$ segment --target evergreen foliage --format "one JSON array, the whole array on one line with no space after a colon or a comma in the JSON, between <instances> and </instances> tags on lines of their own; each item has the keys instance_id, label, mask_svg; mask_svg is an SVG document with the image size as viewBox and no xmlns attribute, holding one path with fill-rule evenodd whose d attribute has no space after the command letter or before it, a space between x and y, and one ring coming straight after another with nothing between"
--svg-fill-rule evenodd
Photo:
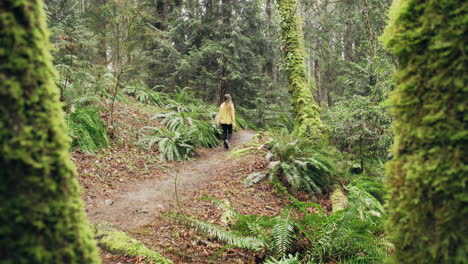
<instances>
[{"instance_id":1,"label":"evergreen foliage","mask_svg":"<svg viewBox=\"0 0 468 264\"><path fill-rule=\"evenodd\" d=\"M0 201L0 263L91 263L100 263L96 246L86 220L73 165L68 152L69 144L63 115L59 101L59 91L54 83L55 75L49 50L48 31L46 27L42 0L2 0L0 4L0 78L0 167Z\"/></svg>"},{"instance_id":2,"label":"evergreen foliage","mask_svg":"<svg viewBox=\"0 0 468 264\"><path fill-rule=\"evenodd\" d=\"M398 58L398 67L396 75L397 89L391 99L393 110L395 140L392 150L393 158L387 165L389 218L387 229L390 241L394 244L396 250L390 263L466 263L468 256L468 227L465 223L468 216L467 203L468 185L466 184L468 168L468 162L466 153L468 138L466 123L468 119L467 102L468 95L466 67L468 2L451 0L432 1L399 0L395 1L390 12L390 21L383 37L386 47Z\"/></svg>"},{"instance_id":3,"label":"evergreen foliage","mask_svg":"<svg viewBox=\"0 0 468 264\"><path fill-rule=\"evenodd\" d=\"M261 7L262 3L256 0L224 1L212 1L204 0L199 2L181 1L180 5L175 7L166 18L167 23L165 28L157 31L159 38L151 41L151 49L150 53L154 59L149 63L148 67L155 70L148 82L150 86L161 85L161 91L173 91L180 87L192 87L199 98L203 98L205 102L218 104L226 92L233 96L236 109L248 120L263 126L284 108L284 103L285 94L281 92L285 85L283 81L277 76L268 76L265 71L278 68L279 60L266 62L271 59L266 55L278 52L277 37L272 35L269 40L265 34L265 23Z\"/></svg>"},{"instance_id":4,"label":"evergreen foliage","mask_svg":"<svg viewBox=\"0 0 468 264\"><path fill-rule=\"evenodd\" d=\"M390 127L391 119L385 104L369 96L351 95L336 101L333 106L326 109L323 116L325 122L332 132L331 137L332 142L334 142L336 147L340 150L351 154L351 159L357 163L361 172L366 171L371 169L373 161L379 159L384 161L389 158L388 152L392 139L392 135Z\"/></svg>"}]
</instances>

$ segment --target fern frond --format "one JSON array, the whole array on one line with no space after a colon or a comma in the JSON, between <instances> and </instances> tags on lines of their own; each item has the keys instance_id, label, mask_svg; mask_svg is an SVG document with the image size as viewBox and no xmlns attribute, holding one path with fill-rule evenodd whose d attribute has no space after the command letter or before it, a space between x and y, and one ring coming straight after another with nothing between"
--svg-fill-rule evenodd
<instances>
[{"instance_id":1,"label":"fern frond","mask_svg":"<svg viewBox=\"0 0 468 264\"><path fill-rule=\"evenodd\" d=\"M72 139L72 146L79 146L85 154L90 154L94 153L100 149L109 147L109 140L103 123L97 111L91 108L82 108L75 111L69 114L66 118L68 127L69 135Z\"/></svg>"},{"instance_id":2,"label":"fern frond","mask_svg":"<svg viewBox=\"0 0 468 264\"><path fill-rule=\"evenodd\" d=\"M188 217L184 220L189 224L193 226L200 232L210 235L210 236L239 248L250 249L255 250L259 250L266 245L265 241L252 237L244 237L237 234L231 231L228 231L214 224L208 223L204 221L197 219Z\"/></svg>"},{"instance_id":3,"label":"fern frond","mask_svg":"<svg viewBox=\"0 0 468 264\"><path fill-rule=\"evenodd\" d=\"M261 172L255 172L246 176L243 181L245 186L248 187L250 187L259 182L263 181L267 177L267 173Z\"/></svg>"},{"instance_id":4,"label":"fern frond","mask_svg":"<svg viewBox=\"0 0 468 264\"><path fill-rule=\"evenodd\" d=\"M293 238L294 232L294 223L290 220L286 218L282 218L280 217L275 221L275 225L272 230L272 231L274 238L274 245L277 253L282 256L286 253L290 246Z\"/></svg>"},{"instance_id":5,"label":"fern frond","mask_svg":"<svg viewBox=\"0 0 468 264\"><path fill-rule=\"evenodd\" d=\"M298 254L294 255L289 254L288 256L285 256L278 260L278 259L272 257L264 262L263 264L300 264L299 256Z\"/></svg>"}]
</instances>

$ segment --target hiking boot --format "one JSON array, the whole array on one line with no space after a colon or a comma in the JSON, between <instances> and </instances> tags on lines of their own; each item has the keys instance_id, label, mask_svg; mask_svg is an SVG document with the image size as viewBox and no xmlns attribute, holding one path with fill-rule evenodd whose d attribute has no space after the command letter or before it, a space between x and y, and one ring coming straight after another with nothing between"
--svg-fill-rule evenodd
<instances>
[{"instance_id":1,"label":"hiking boot","mask_svg":"<svg viewBox=\"0 0 468 264\"><path fill-rule=\"evenodd\" d=\"M228 140L224 140L224 147L227 151L229 148Z\"/></svg>"}]
</instances>

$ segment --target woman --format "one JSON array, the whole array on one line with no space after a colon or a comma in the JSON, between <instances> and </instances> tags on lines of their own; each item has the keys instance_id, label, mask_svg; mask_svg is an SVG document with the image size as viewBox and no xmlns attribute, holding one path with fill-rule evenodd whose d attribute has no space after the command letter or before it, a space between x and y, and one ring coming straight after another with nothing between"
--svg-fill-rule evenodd
<instances>
[{"instance_id":1,"label":"woman","mask_svg":"<svg viewBox=\"0 0 468 264\"><path fill-rule=\"evenodd\" d=\"M232 101L232 97L228 94L227 93L224 97L224 101L220 106L219 112L217 117L216 120L218 126L220 125L222 126L223 134L224 147L226 150L229 149L229 141L232 135L232 131L234 126L236 126L235 121L235 111L234 106Z\"/></svg>"}]
</instances>

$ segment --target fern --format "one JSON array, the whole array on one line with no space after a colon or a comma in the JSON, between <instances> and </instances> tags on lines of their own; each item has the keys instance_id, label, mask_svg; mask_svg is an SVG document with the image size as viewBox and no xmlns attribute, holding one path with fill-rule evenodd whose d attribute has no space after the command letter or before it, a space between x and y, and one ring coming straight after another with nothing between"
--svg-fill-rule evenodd
<instances>
[{"instance_id":1,"label":"fern","mask_svg":"<svg viewBox=\"0 0 468 264\"><path fill-rule=\"evenodd\" d=\"M306 138L297 138L291 135L286 131L282 130L273 134L274 136L272 141L271 156L278 160L271 163L275 165L270 167L270 174L274 177L278 177L289 185L294 193L301 188L310 193L322 193L324 189L331 185L332 180L331 176L334 170L332 155L328 149Z\"/></svg>"},{"instance_id":2,"label":"fern","mask_svg":"<svg viewBox=\"0 0 468 264\"><path fill-rule=\"evenodd\" d=\"M279 117L277 121L276 123L275 121L275 127L277 127L281 129L285 129L290 133L292 133L294 129L294 120L289 113L282 113Z\"/></svg>"},{"instance_id":3,"label":"fern","mask_svg":"<svg viewBox=\"0 0 468 264\"><path fill-rule=\"evenodd\" d=\"M191 225L196 228L197 231L205 233L221 241L223 241L229 244L239 248L252 249L257 251L262 249L266 244L266 242L254 237L244 237L234 232L225 230L219 226L194 218L186 217L184 220Z\"/></svg>"},{"instance_id":4,"label":"fern","mask_svg":"<svg viewBox=\"0 0 468 264\"><path fill-rule=\"evenodd\" d=\"M284 218L278 217L275 222L275 225L272 230L273 235L274 239L274 245L276 249L276 253L277 253L282 256L286 253L290 246L291 245L294 234L294 223L287 218Z\"/></svg>"},{"instance_id":5,"label":"fern","mask_svg":"<svg viewBox=\"0 0 468 264\"><path fill-rule=\"evenodd\" d=\"M264 262L262 263L265 264L300 264L299 256L298 254L294 255L289 254L288 256L285 256L280 259L271 258Z\"/></svg>"},{"instance_id":6,"label":"fern","mask_svg":"<svg viewBox=\"0 0 468 264\"><path fill-rule=\"evenodd\" d=\"M158 114L154 117L158 118L162 118L162 124L166 126L170 131L175 132L184 129L189 126L192 126L194 122L194 117L190 114L186 112L167 112L162 114Z\"/></svg>"},{"instance_id":7,"label":"fern","mask_svg":"<svg viewBox=\"0 0 468 264\"><path fill-rule=\"evenodd\" d=\"M251 129L256 130L258 129L256 125L251 122L247 121L241 114L237 113L236 114L236 122L239 127L245 129Z\"/></svg>"},{"instance_id":8,"label":"fern","mask_svg":"<svg viewBox=\"0 0 468 264\"><path fill-rule=\"evenodd\" d=\"M191 104L196 105L201 105L203 104L201 100L197 99L196 98L192 91L189 87L186 87L181 89L179 88L172 96L174 101L182 105L187 105Z\"/></svg>"},{"instance_id":9,"label":"fern","mask_svg":"<svg viewBox=\"0 0 468 264\"><path fill-rule=\"evenodd\" d=\"M259 172L255 172L246 176L243 181L246 187L250 187L255 184L259 182L264 180L268 176L267 173Z\"/></svg>"},{"instance_id":10,"label":"fern","mask_svg":"<svg viewBox=\"0 0 468 264\"><path fill-rule=\"evenodd\" d=\"M90 108L85 108L81 109L78 109L68 115L66 119L68 127L68 131L69 135L72 140L72 146L79 146L82 151L87 154L91 154L95 152L100 149L109 147L109 140L104 126L102 122L98 113L94 109Z\"/></svg>"},{"instance_id":11,"label":"fern","mask_svg":"<svg viewBox=\"0 0 468 264\"><path fill-rule=\"evenodd\" d=\"M193 154L194 148L190 143L192 139L188 133L173 132L163 128L149 127L143 127L140 139L140 144L145 144L148 149L152 149L154 144L158 144L158 151L160 152L161 158L171 161L179 161L187 159L192 152Z\"/></svg>"},{"instance_id":12,"label":"fern","mask_svg":"<svg viewBox=\"0 0 468 264\"><path fill-rule=\"evenodd\" d=\"M369 194L352 186L346 187L350 192L350 207L327 216L322 212L315 214L307 214L297 225L298 229L310 240L315 242L309 252L310 256L315 260L326 261L332 260L347 263L354 263L351 261L356 261L356 263L381 263L382 259L386 256L389 248L386 240L382 237L383 229L384 212L379 210L383 209L377 199L374 198L369 201ZM381 215L375 215L369 212L372 210L380 211Z\"/></svg>"},{"instance_id":13,"label":"fern","mask_svg":"<svg viewBox=\"0 0 468 264\"><path fill-rule=\"evenodd\" d=\"M192 139L191 144L195 146L214 147L220 144L217 136L218 132L216 128L208 121L202 120L203 114L196 113L178 112L171 111L164 113L155 115L154 118L162 119L162 124L166 126L170 131L175 132L179 132L185 134Z\"/></svg>"},{"instance_id":14,"label":"fern","mask_svg":"<svg viewBox=\"0 0 468 264\"><path fill-rule=\"evenodd\" d=\"M381 202L383 201L383 198L385 194L384 186L381 181L381 180L373 178L363 175L352 181L352 185L353 185L367 192L376 198Z\"/></svg>"},{"instance_id":15,"label":"fern","mask_svg":"<svg viewBox=\"0 0 468 264\"><path fill-rule=\"evenodd\" d=\"M132 81L130 84L126 85L123 91L129 95L134 96L138 101L143 103L146 104L150 104L161 107L165 106L167 102L167 97L165 94L154 91L148 88L144 82L140 81Z\"/></svg>"},{"instance_id":16,"label":"fern","mask_svg":"<svg viewBox=\"0 0 468 264\"><path fill-rule=\"evenodd\" d=\"M219 145L219 140L217 136L218 132L216 128L210 123L206 121L200 120L194 120L194 126L190 128L190 133L192 134L195 139L194 143L198 146L209 147L211 148Z\"/></svg>"},{"instance_id":17,"label":"fern","mask_svg":"<svg viewBox=\"0 0 468 264\"><path fill-rule=\"evenodd\" d=\"M261 241L261 246L265 248L270 256L283 257L279 260L271 258L265 263L276 263L273 261L299 261L299 253L304 255L303 260L309 259L320 263L324 262L361 263L380 263L392 247L383 236L383 226L377 223L383 222L383 216L372 219L360 216L359 211L365 210L359 204L368 205L367 210L381 208L378 204L364 202L368 198L366 194L354 190L353 186L348 186L349 191L356 194L352 197L350 207L327 216L319 205L299 201L288 193L286 189L277 183L278 190L291 198L292 203L282 209L282 213L275 217L252 215L244 215L239 213L229 205L217 199L208 197L201 198L209 200L222 209L230 211L236 217L236 221L232 227L233 231L228 231L215 225L196 219L190 218L190 223L198 230L211 235L236 247L258 249L260 244L251 244L252 241ZM310 245L305 248L297 243L305 239L309 242L304 245ZM318 213L310 213L307 209L311 207L317 208ZM285 257L286 253L297 253L293 256Z\"/></svg>"}]
</instances>

